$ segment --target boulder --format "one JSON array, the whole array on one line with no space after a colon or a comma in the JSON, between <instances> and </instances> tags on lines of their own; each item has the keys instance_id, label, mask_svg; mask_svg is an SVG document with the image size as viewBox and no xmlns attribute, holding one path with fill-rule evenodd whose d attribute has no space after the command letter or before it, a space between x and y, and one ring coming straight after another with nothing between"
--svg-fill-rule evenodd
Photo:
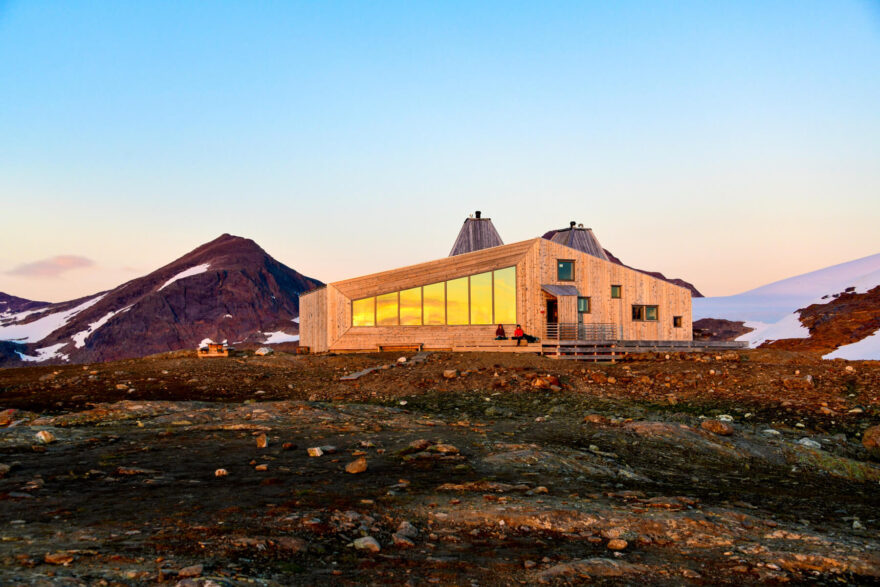
<instances>
[{"instance_id":1,"label":"boulder","mask_svg":"<svg viewBox=\"0 0 880 587\"><path fill-rule=\"evenodd\" d=\"M862 443L872 457L880 461L880 425L876 425L865 430L862 437Z\"/></svg>"},{"instance_id":2,"label":"boulder","mask_svg":"<svg viewBox=\"0 0 880 587\"><path fill-rule=\"evenodd\" d=\"M345 467L345 472L352 474L357 474L365 472L367 469L367 460L363 457L361 457L349 463Z\"/></svg>"},{"instance_id":3,"label":"boulder","mask_svg":"<svg viewBox=\"0 0 880 587\"><path fill-rule=\"evenodd\" d=\"M356 539L353 544L357 550L362 550L375 553L380 551L381 547L377 540L371 536L367 536Z\"/></svg>"},{"instance_id":4,"label":"boulder","mask_svg":"<svg viewBox=\"0 0 880 587\"><path fill-rule=\"evenodd\" d=\"M712 419L706 419L701 424L701 428L711 433L722 436L731 436L734 432L734 427L729 423L724 421Z\"/></svg>"},{"instance_id":5,"label":"boulder","mask_svg":"<svg viewBox=\"0 0 880 587\"><path fill-rule=\"evenodd\" d=\"M55 442L56 438L50 431L46 430L41 430L34 435L37 441L43 444L49 444Z\"/></svg>"}]
</instances>

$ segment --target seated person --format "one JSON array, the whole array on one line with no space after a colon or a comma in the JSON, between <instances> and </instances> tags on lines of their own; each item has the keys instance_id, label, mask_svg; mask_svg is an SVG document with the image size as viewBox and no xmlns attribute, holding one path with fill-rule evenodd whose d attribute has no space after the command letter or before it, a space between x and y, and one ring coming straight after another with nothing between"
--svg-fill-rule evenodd
<instances>
[{"instance_id":1,"label":"seated person","mask_svg":"<svg viewBox=\"0 0 880 587\"><path fill-rule=\"evenodd\" d=\"M495 340L507 340L506 334L504 328L502 324L499 324L496 330L495 335Z\"/></svg>"},{"instance_id":2,"label":"seated person","mask_svg":"<svg viewBox=\"0 0 880 587\"><path fill-rule=\"evenodd\" d=\"M522 329L521 325L517 324L512 338L517 341L517 346L519 346L521 341L525 340L527 344L535 342L538 340L536 337L529 335L525 334Z\"/></svg>"}]
</instances>

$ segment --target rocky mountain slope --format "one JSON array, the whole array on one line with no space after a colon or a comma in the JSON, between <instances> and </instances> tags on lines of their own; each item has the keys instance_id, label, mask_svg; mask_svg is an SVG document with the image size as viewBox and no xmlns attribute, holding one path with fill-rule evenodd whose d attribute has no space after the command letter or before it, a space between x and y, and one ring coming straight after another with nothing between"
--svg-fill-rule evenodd
<instances>
[{"instance_id":1,"label":"rocky mountain slope","mask_svg":"<svg viewBox=\"0 0 880 587\"><path fill-rule=\"evenodd\" d=\"M112 290L77 300L0 315L0 340L8 341L0 351L0 364L27 363L93 362L143 356L156 353L195 347L206 338L233 343L271 343L298 341L298 294L320 286L321 282L304 276L272 258L252 240L225 234L146 276L128 282Z\"/></svg>"},{"instance_id":2,"label":"rocky mountain slope","mask_svg":"<svg viewBox=\"0 0 880 587\"><path fill-rule=\"evenodd\" d=\"M695 324L724 321L733 325L735 321L744 322L743 327L753 329L737 339L747 341L754 347L764 345L783 349L821 352L828 358L867 359L880 360L880 294L880 253L779 281L733 296L701 299L694 302L694 314Z\"/></svg>"},{"instance_id":3,"label":"rocky mountain slope","mask_svg":"<svg viewBox=\"0 0 880 587\"><path fill-rule=\"evenodd\" d=\"M21 298L0 292L0 319L2 319L16 313L41 308L51 304L48 302L34 301Z\"/></svg>"}]
</instances>

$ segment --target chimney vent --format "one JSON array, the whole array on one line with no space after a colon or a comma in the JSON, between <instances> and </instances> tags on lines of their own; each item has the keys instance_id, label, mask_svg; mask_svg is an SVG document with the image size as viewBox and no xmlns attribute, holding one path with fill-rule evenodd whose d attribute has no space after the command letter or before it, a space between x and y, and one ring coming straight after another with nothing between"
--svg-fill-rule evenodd
<instances>
[{"instance_id":1,"label":"chimney vent","mask_svg":"<svg viewBox=\"0 0 880 587\"><path fill-rule=\"evenodd\" d=\"M574 228L576 224L576 221L570 221L570 228Z\"/></svg>"},{"instance_id":2,"label":"chimney vent","mask_svg":"<svg viewBox=\"0 0 880 587\"><path fill-rule=\"evenodd\" d=\"M475 210L475 218L480 219L481 217L481 211L477 210L476 212Z\"/></svg>"}]
</instances>

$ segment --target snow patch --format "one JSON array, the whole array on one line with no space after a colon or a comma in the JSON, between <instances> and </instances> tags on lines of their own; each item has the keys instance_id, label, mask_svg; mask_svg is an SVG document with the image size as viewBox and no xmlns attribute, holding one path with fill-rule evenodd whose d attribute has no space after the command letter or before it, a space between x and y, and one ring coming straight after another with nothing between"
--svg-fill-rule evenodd
<instances>
[{"instance_id":1,"label":"snow patch","mask_svg":"<svg viewBox=\"0 0 880 587\"><path fill-rule=\"evenodd\" d=\"M204 338L199 344L199 348L205 347L209 344L214 344L214 341L210 338Z\"/></svg>"},{"instance_id":2,"label":"snow patch","mask_svg":"<svg viewBox=\"0 0 880 587\"><path fill-rule=\"evenodd\" d=\"M830 353L823 356L824 359L835 359L837 358L849 360L880 360L880 330L877 330L871 335L861 340L851 344L842 346Z\"/></svg>"},{"instance_id":3,"label":"snow patch","mask_svg":"<svg viewBox=\"0 0 880 587\"><path fill-rule=\"evenodd\" d=\"M22 312L13 316L13 322L0 326L0 340L12 340L31 343L40 341L68 323L71 318L99 302L107 294L103 294L90 299L74 308L63 311L50 313L32 322L25 324L19 324L22 318L35 312L33 311Z\"/></svg>"},{"instance_id":4,"label":"snow patch","mask_svg":"<svg viewBox=\"0 0 880 587\"><path fill-rule=\"evenodd\" d=\"M784 339L805 338L809 338L810 332L800 321L799 313L796 312L785 317L781 320L772 324L768 324L757 322L746 322L744 326L754 328L754 330L741 336L736 339L738 341L748 341L751 348L755 348L768 341Z\"/></svg>"},{"instance_id":5,"label":"snow patch","mask_svg":"<svg viewBox=\"0 0 880 587\"><path fill-rule=\"evenodd\" d=\"M16 351L22 361L31 362L42 362L47 360L59 358L63 360L68 360L68 355L60 353L59 350L68 344L68 342L63 342L43 348L36 350L37 355L35 356L26 355L20 352Z\"/></svg>"},{"instance_id":6,"label":"snow patch","mask_svg":"<svg viewBox=\"0 0 880 587\"><path fill-rule=\"evenodd\" d=\"M104 325L111 319L118 314L125 312L131 308L131 305L120 310L110 312L95 322L89 324L88 328L75 334L71 337L74 342L75 348L82 348L85 344L85 340L92 334Z\"/></svg>"},{"instance_id":7,"label":"snow patch","mask_svg":"<svg viewBox=\"0 0 880 587\"><path fill-rule=\"evenodd\" d=\"M296 317L292 319L292 321L298 324L300 323L300 318L298 317Z\"/></svg>"},{"instance_id":8,"label":"snow patch","mask_svg":"<svg viewBox=\"0 0 880 587\"><path fill-rule=\"evenodd\" d=\"M206 272L210 265L208 264L202 264L190 268L179 273L167 281L157 290L160 291L176 281Z\"/></svg>"},{"instance_id":9,"label":"snow patch","mask_svg":"<svg viewBox=\"0 0 880 587\"><path fill-rule=\"evenodd\" d=\"M267 335L267 339L264 342L264 344L278 344L286 342L297 342L301 339L299 335L293 335L285 333L282 331L276 331L278 332L263 333Z\"/></svg>"}]
</instances>

